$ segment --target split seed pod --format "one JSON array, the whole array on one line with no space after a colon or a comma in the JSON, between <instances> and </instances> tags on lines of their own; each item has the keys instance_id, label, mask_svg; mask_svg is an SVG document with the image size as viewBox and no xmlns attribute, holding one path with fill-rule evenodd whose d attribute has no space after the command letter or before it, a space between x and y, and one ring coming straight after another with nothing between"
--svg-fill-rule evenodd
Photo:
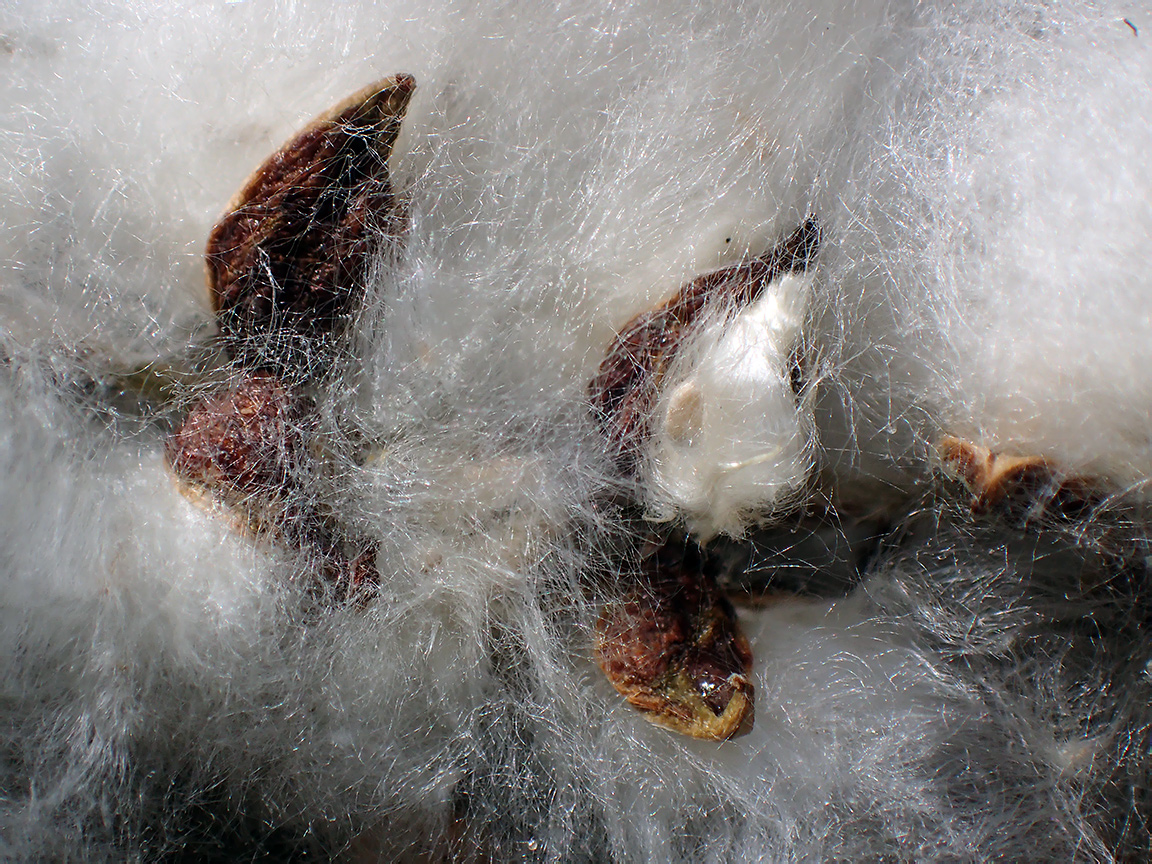
<instances>
[{"instance_id":1,"label":"split seed pod","mask_svg":"<svg viewBox=\"0 0 1152 864\"><path fill-rule=\"evenodd\" d=\"M709 310L740 309L755 301L782 274L805 271L814 259L819 245L819 227L815 219L810 218L763 258L703 275L684 286L673 298L658 308L634 317L618 334L589 387L589 400L606 436L618 449L618 460L622 469L633 471L639 459L641 448L650 435L649 424L659 396L661 383L678 351L687 341L697 324Z\"/></svg>"},{"instance_id":2,"label":"split seed pod","mask_svg":"<svg viewBox=\"0 0 1152 864\"><path fill-rule=\"evenodd\" d=\"M243 372L230 388L199 401L166 443L166 456L184 494L196 501L222 504L237 516L242 531L315 554L325 581L338 583L342 595L377 581L374 543L353 540L308 498L308 475L314 467L307 440L315 421L302 391L338 350L342 333L362 302L368 268L382 241L400 235L403 225L390 185L386 164L416 82L410 75L398 74L361 90L312 122L272 156L246 182L208 238L206 261L211 301L225 349Z\"/></svg>"}]
</instances>

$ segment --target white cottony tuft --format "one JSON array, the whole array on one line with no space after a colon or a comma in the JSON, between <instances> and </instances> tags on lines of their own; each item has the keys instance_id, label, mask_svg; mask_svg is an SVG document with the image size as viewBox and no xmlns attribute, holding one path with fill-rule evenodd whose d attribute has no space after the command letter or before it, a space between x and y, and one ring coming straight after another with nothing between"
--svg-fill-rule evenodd
<instances>
[{"instance_id":1,"label":"white cottony tuft","mask_svg":"<svg viewBox=\"0 0 1152 864\"><path fill-rule=\"evenodd\" d=\"M813 277L808 274L786 274L771 284L756 302L734 315L706 322L676 359L657 407L647 462L651 485L650 514L654 519L670 519L681 513L703 539L722 533L739 537L750 524L775 514L798 493L811 469L812 408L794 390L794 371L798 363L799 337L812 294Z\"/></svg>"},{"instance_id":2,"label":"white cottony tuft","mask_svg":"<svg viewBox=\"0 0 1152 864\"><path fill-rule=\"evenodd\" d=\"M322 860L451 862L1144 861L1152 845L1152 587L1152 15L1147 0L628 0L342 0L0 0L0 861ZM165 439L214 383L198 377L220 359L202 259L209 232L246 177L306 122L367 84L403 70L418 82L387 167L409 227L363 274L363 314L349 326L348 359L318 371L309 400L309 470L293 483L291 504L375 551L380 593L362 605L326 602L307 553L236 534L223 514L188 504L164 468ZM593 644L604 603L628 589L649 531L715 535L703 554L725 588L756 601L737 610L754 657L755 725L723 745L686 739L646 723L596 668ZM699 277L762 256L811 216L821 243L809 273L784 276L743 309L710 309L664 372L640 458L625 471L589 407L589 386L620 330ZM971 515L972 492L940 479L932 458L945 435L972 444L956 452L1018 456L1035 488L1000 490L1025 518Z\"/></svg>"}]
</instances>

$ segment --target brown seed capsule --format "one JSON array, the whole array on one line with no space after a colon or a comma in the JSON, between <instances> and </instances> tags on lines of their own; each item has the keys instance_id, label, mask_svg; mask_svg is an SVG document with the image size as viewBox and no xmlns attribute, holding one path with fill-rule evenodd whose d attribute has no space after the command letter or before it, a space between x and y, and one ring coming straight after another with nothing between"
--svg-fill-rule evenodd
<instances>
[{"instance_id":1,"label":"brown seed capsule","mask_svg":"<svg viewBox=\"0 0 1152 864\"><path fill-rule=\"evenodd\" d=\"M748 677L753 657L732 608L712 578L703 572L701 550L691 539L680 539L651 550L643 563L643 573L634 590L605 608L597 625L596 659L613 686L653 722L695 738L726 741L752 728L754 687Z\"/></svg>"},{"instance_id":2,"label":"brown seed capsule","mask_svg":"<svg viewBox=\"0 0 1152 864\"><path fill-rule=\"evenodd\" d=\"M378 584L375 544L349 542L332 520L321 514L307 496L307 477L312 466L306 443L311 421L306 401L297 397L280 381L270 373L255 372L222 394L206 398L194 407L181 426L166 442L166 459L180 482L181 491L194 501L221 504L238 517L238 528L254 537L272 540L317 556L317 566L325 583L336 585L339 596L346 597Z\"/></svg>"},{"instance_id":3,"label":"brown seed capsule","mask_svg":"<svg viewBox=\"0 0 1152 864\"><path fill-rule=\"evenodd\" d=\"M232 389L199 402L166 444L166 456L186 495L222 503L238 514L244 530L319 555L318 570L346 595L378 582L373 543L353 544L304 494L311 462L306 445L309 410L297 392L333 352L337 339L361 300L367 270L379 238L400 233L402 221L394 205L386 164L416 82L411 76L400 74L361 90L307 126L252 174L210 235L206 255L211 300L228 353L253 372Z\"/></svg>"},{"instance_id":4,"label":"brown seed capsule","mask_svg":"<svg viewBox=\"0 0 1152 864\"><path fill-rule=\"evenodd\" d=\"M633 318L619 333L589 387L589 399L606 435L618 449L620 466L630 471L635 465L642 445L649 435L649 421L657 400L662 379L679 349L686 341L695 324L707 310L742 307L754 302L770 284L784 274L804 271L812 262L819 247L819 228L815 219L810 218L763 258L703 275L681 288L675 297L656 309Z\"/></svg>"},{"instance_id":5,"label":"brown seed capsule","mask_svg":"<svg viewBox=\"0 0 1152 864\"><path fill-rule=\"evenodd\" d=\"M173 471L193 496L206 495L242 511L253 534L282 530L298 476L305 452L302 422L306 414L303 406L274 375L257 372L224 393L203 400L194 407L181 426L166 442L166 456Z\"/></svg>"},{"instance_id":6,"label":"brown seed capsule","mask_svg":"<svg viewBox=\"0 0 1152 864\"><path fill-rule=\"evenodd\" d=\"M1042 456L1013 456L994 452L987 448L959 438L945 436L937 447L945 471L961 480L972 496L970 506L974 515L1000 512L1011 517L1033 521L1040 518L1048 520L1075 519L1099 502L1099 492L1087 478L1063 476Z\"/></svg>"},{"instance_id":7,"label":"brown seed capsule","mask_svg":"<svg viewBox=\"0 0 1152 864\"><path fill-rule=\"evenodd\" d=\"M251 368L273 369L287 379L298 380L313 373L316 362L322 363L362 297L368 265L381 237L398 235L402 228L385 166L416 83L410 75L399 74L361 90L308 125L263 164L244 185L210 235L206 250L208 282L219 328L229 353Z\"/></svg>"}]
</instances>

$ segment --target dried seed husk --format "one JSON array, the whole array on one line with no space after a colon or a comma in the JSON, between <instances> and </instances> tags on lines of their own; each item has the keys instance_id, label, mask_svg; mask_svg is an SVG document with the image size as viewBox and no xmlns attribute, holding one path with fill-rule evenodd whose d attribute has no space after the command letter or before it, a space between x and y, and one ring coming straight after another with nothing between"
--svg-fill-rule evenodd
<instances>
[{"instance_id":1,"label":"dried seed husk","mask_svg":"<svg viewBox=\"0 0 1152 864\"><path fill-rule=\"evenodd\" d=\"M589 400L607 438L613 443L621 470L632 471L636 466L642 446L650 434L649 425L664 376L681 346L685 344L696 325L707 311L735 311L755 301L771 283L784 274L805 271L814 260L820 241L819 225L813 217L808 219L765 257L700 276L680 289L673 298L654 310L637 315L617 335L589 388Z\"/></svg>"},{"instance_id":2,"label":"dried seed husk","mask_svg":"<svg viewBox=\"0 0 1152 864\"><path fill-rule=\"evenodd\" d=\"M751 730L754 711L754 689L749 677L752 653L730 603L704 568L702 551L692 539L679 537L647 551L635 588L605 607L597 624L595 658L614 687L651 722L693 737L710 740L726 740Z\"/></svg>"},{"instance_id":3,"label":"dried seed husk","mask_svg":"<svg viewBox=\"0 0 1152 864\"><path fill-rule=\"evenodd\" d=\"M936 447L945 473L959 479L971 496L969 505L973 515L1000 514L1023 522L1078 519L1102 501L1101 489L1088 478L1064 474L1046 459L1038 455L1017 456L995 451L967 440L949 436L942 439Z\"/></svg>"},{"instance_id":4,"label":"dried seed husk","mask_svg":"<svg viewBox=\"0 0 1152 864\"><path fill-rule=\"evenodd\" d=\"M307 378L326 366L352 316L359 309L370 261L384 240L400 236L404 221L395 202L386 165L416 83L410 75L399 74L366 87L307 125L251 175L210 234L206 251L208 284L220 334L229 354L249 368L273 370L289 381Z\"/></svg>"}]
</instances>

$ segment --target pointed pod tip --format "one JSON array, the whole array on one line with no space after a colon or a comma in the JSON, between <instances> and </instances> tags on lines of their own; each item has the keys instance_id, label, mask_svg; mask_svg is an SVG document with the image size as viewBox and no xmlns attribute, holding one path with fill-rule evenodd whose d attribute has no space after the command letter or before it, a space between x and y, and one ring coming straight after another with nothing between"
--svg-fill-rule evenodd
<instances>
[{"instance_id":1,"label":"pointed pod tip","mask_svg":"<svg viewBox=\"0 0 1152 864\"><path fill-rule=\"evenodd\" d=\"M408 104L416 89L416 78L409 73L400 72L374 82L355 92L320 116L313 122L341 125L366 121L372 124L389 119L399 120L406 112Z\"/></svg>"}]
</instances>

